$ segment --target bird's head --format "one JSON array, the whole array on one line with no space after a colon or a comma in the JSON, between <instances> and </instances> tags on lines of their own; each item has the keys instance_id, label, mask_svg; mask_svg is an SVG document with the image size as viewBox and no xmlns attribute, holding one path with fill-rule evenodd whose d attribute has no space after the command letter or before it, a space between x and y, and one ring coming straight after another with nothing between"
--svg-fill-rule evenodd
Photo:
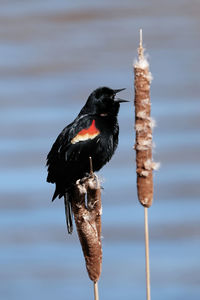
<instances>
[{"instance_id":1,"label":"bird's head","mask_svg":"<svg viewBox=\"0 0 200 300\"><path fill-rule=\"evenodd\" d=\"M106 87L100 87L93 91L90 95L86 103L81 112L82 113L94 113L103 116L107 116L111 115L113 116L117 116L119 110L120 104L120 103L127 102L129 101L121 99L116 96L119 92L124 90L124 88L122 89L114 89L116 90Z\"/></svg>"}]
</instances>

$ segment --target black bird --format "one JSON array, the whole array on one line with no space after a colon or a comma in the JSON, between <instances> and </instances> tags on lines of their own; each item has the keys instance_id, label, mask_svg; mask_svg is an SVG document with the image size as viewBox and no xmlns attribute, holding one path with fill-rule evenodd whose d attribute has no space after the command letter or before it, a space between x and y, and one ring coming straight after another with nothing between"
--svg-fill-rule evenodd
<instances>
[{"instance_id":1,"label":"black bird","mask_svg":"<svg viewBox=\"0 0 200 300\"><path fill-rule=\"evenodd\" d=\"M119 111L120 103L128 101L117 98L116 94L125 89L118 89L114 90L107 87L100 87L91 93L86 103L74 121L64 128L57 138L50 151L47 157L47 163L48 171L47 182L54 183L56 184L55 190L52 201L58 196L60 198L64 195L65 204L66 218L68 233L72 233L73 229L71 205L71 199L70 195L73 187L77 180L83 178L90 170L89 157L92 157L93 168L94 172L100 170L111 158L115 151L118 144L118 137L119 129L117 117Z\"/></svg>"}]
</instances>

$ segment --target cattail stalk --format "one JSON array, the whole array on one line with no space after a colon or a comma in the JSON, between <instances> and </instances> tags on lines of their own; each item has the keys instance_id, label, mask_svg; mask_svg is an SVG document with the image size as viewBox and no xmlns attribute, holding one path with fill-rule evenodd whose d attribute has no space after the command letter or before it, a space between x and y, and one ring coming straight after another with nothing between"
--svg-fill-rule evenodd
<instances>
[{"instance_id":1,"label":"cattail stalk","mask_svg":"<svg viewBox=\"0 0 200 300\"><path fill-rule=\"evenodd\" d=\"M99 300L98 286L98 281L96 282L94 282L94 298L95 300Z\"/></svg>"},{"instance_id":2,"label":"cattail stalk","mask_svg":"<svg viewBox=\"0 0 200 300\"><path fill-rule=\"evenodd\" d=\"M90 279L94 282L94 294L95 300L98 300L98 287L97 283L101 273L102 259L101 229L101 216L102 212L101 201L101 190L100 183L97 176L93 173L92 166L92 161L90 157L90 174L89 176L79 180L76 183L74 191L74 198L72 204L72 208L74 215L77 230L79 238L82 248L85 259L87 271Z\"/></svg>"},{"instance_id":3,"label":"cattail stalk","mask_svg":"<svg viewBox=\"0 0 200 300\"><path fill-rule=\"evenodd\" d=\"M149 251L149 236L148 219L148 208L146 207L144 207L144 217L145 235L145 256L146 274L146 292L147 300L149 300L151 299L150 288L150 268Z\"/></svg>"},{"instance_id":4,"label":"cattail stalk","mask_svg":"<svg viewBox=\"0 0 200 300\"><path fill-rule=\"evenodd\" d=\"M140 202L144 207L145 242L146 284L146 290L147 300L151 300L150 291L150 274L149 251L149 241L148 218L148 208L152 205L153 197L153 170L159 167L158 163L153 162L152 157L152 130L154 125L154 121L151 117L150 87L150 85L152 78L151 74L149 70L149 64L147 60L144 55L144 49L142 43L142 30L140 30L140 42L138 50L138 60L134 63L135 85L135 97L134 101L135 107L135 121L136 141L135 145L136 155L137 188L138 198Z\"/></svg>"}]
</instances>

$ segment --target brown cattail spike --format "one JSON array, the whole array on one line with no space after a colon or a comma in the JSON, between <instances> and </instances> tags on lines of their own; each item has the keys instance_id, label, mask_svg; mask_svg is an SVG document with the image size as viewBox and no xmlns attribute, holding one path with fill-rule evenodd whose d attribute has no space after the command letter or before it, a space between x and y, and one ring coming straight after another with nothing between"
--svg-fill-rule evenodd
<instances>
[{"instance_id":1,"label":"brown cattail spike","mask_svg":"<svg viewBox=\"0 0 200 300\"><path fill-rule=\"evenodd\" d=\"M150 92L151 74L149 71L149 65L144 55L144 49L142 43L142 30L140 30L140 42L138 50L138 60L134 63L135 85L135 98L134 102L135 106L135 120L136 142L135 144L136 156L137 188L138 196L140 202L143 206L147 207L151 206L153 198L153 176L152 171L154 168L154 164L152 160L152 120L150 115L151 113Z\"/></svg>"},{"instance_id":2,"label":"brown cattail spike","mask_svg":"<svg viewBox=\"0 0 200 300\"><path fill-rule=\"evenodd\" d=\"M77 230L84 255L88 274L91 280L96 283L101 275L102 256L101 233L101 216L102 212L101 203L101 190L100 183L97 176L92 172L89 176L77 181L74 192L74 200L72 203L72 208L74 215ZM87 195L87 204L86 201L86 193ZM93 169L91 167L90 171Z\"/></svg>"}]
</instances>

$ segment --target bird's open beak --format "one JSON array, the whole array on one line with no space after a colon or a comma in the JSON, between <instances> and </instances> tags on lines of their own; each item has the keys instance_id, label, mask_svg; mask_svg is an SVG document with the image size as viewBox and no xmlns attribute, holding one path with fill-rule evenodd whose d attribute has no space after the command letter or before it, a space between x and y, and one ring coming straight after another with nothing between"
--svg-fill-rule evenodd
<instances>
[{"instance_id":1,"label":"bird's open beak","mask_svg":"<svg viewBox=\"0 0 200 300\"><path fill-rule=\"evenodd\" d=\"M119 98L115 98L115 102L121 103L125 102L129 102L130 101ZM126 89L124 88L120 89L118 89L114 90L115 94L116 94Z\"/></svg>"},{"instance_id":2,"label":"bird's open beak","mask_svg":"<svg viewBox=\"0 0 200 300\"><path fill-rule=\"evenodd\" d=\"M116 94L126 89L127 88L124 88L120 89L115 89L114 92Z\"/></svg>"},{"instance_id":3,"label":"bird's open beak","mask_svg":"<svg viewBox=\"0 0 200 300\"><path fill-rule=\"evenodd\" d=\"M114 100L116 101L115 102L121 103L130 102L130 101L118 98Z\"/></svg>"}]
</instances>

